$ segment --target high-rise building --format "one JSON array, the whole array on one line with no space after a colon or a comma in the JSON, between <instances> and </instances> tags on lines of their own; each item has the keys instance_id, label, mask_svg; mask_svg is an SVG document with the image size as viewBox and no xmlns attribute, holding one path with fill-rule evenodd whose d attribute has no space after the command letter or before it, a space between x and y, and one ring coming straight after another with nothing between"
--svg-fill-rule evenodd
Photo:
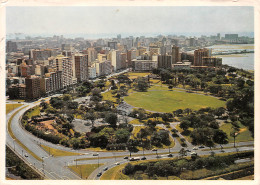
<instances>
[{"instance_id":1,"label":"high-rise building","mask_svg":"<svg viewBox=\"0 0 260 185\"><path fill-rule=\"evenodd\" d=\"M97 50L96 52L95 48L89 48L87 49L88 59L88 64L90 67L97 58Z\"/></svg>"},{"instance_id":2,"label":"high-rise building","mask_svg":"<svg viewBox=\"0 0 260 185\"><path fill-rule=\"evenodd\" d=\"M196 66L204 66L203 59L203 57L208 57L210 56L209 51L209 50L205 48L203 49L199 49L194 51L194 61L193 65Z\"/></svg>"},{"instance_id":3,"label":"high-rise building","mask_svg":"<svg viewBox=\"0 0 260 185\"><path fill-rule=\"evenodd\" d=\"M26 97L26 86L23 84L15 84L17 85L13 85L8 88L8 91L9 99L25 99Z\"/></svg>"},{"instance_id":4,"label":"high-rise building","mask_svg":"<svg viewBox=\"0 0 260 185\"><path fill-rule=\"evenodd\" d=\"M6 52L16 52L17 50L17 46L16 42L8 41L7 40L6 47Z\"/></svg>"},{"instance_id":5,"label":"high-rise building","mask_svg":"<svg viewBox=\"0 0 260 185\"><path fill-rule=\"evenodd\" d=\"M58 71L54 72L48 73L45 74L45 78L49 78L50 79L49 82L50 86L49 84L49 91L51 92L55 92L62 89L63 87L62 75L62 71Z\"/></svg>"},{"instance_id":6,"label":"high-rise building","mask_svg":"<svg viewBox=\"0 0 260 185\"><path fill-rule=\"evenodd\" d=\"M53 50L49 49L36 50L34 49L30 51L30 59L33 59L34 61L37 60L49 60L47 59L53 55Z\"/></svg>"},{"instance_id":7,"label":"high-rise building","mask_svg":"<svg viewBox=\"0 0 260 185\"><path fill-rule=\"evenodd\" d=\"M179 47L175 46L172 46L172 64L175 64L180 61Z\"/></svg>"},{"instance_id":8,"label":"high-rise building","mask_svg":"<svg viewBox=\"0 0 260 185\"><path fill-rule=\"evenodd\" d=\"M109 46L112 51L112 49L116 50L117 48L117 42L108 42L108 48Z\"/></svg>"},{"instance_id":9,"label":"high-rise building","mask_svg":"<svg viewBox=\"0 0 260 185\"><path fill-rule=\"evenodd\" d=\"M88 78L88 55L77 54L76 53L74 57L75 67L75 75L76 77L78 82L82 82L87 80Z\"/></svg>"},{"instance_id":10,"label":"high-rise building","mask_svg":"<svg viewBox=\"0 0 260 185\"><path fill-rule=\"evenodd\" d=\"M170 55L159 55L158 58L158 68L161 68L168 69L172 68L172 56Z\"/></svg>"},{"instance_id":11,"label":"high-rise building","mask_svg":"<svg viewBox=\"0 0 260 185\"><path fill-rule=\"evenodd\" d=\"M150 47L150 56L157 55L161 54L160 53L160 48L156 47Z\"/></svg>"},{"instance_id":12,"label":"high-rise building","mask_svg":"<svg viewBox=\"0 0 260 185\"><path fill-rule=\"evenodd\" d=\"M35 76L30 76L25 79L26 91L26 99L35 99L40 97L41 96L40 91L40 78Z\"/></svg>"},{"instance_id":13,"label":"high-rise building","mask_svg":"<svg viewBox=\"0 0 260 185\"><path fill-rule=\"evenodd\" d=\"M126 68L128 64L127 63L127 54L125 53L121 53L120 56L121 69L125 69Z\"/></svg>"},{"instance_id":14,"label":"high-rise building","mask_svg":"<svg viewBox=\"0 0 260 185\"><path fill-rule=\"evenodd\" d=\"M44 96L51 92L51 88L50 84L51 86L50 82L50 78L41 78L40 81L40 92L41 96Z\"/></svg>"},{"instance_id":15,"label":"high-rise building","mask_svg":"<svg viewBox=\"0 0 260 185\"><path fill-rule=\"evenodd\" d=\"M230 40L238 39L238 34L225 34L225 39Z\"/></svg>"},{"instance_id":16,"label":"high-rise building","mask_svg":"<svg viewBox=\"0 0 260 185\"><path fill-rule=\"evenodd\" d=\"M112 70L111 61L105 60L107 61L103 61L99 62L101 61L96 61L95 64L96 72L97 76L102 76L107 75L112 73Z\"/></svg>"},{"instance_id":17,"label":"high-rise building","mask_svg":"<svg viewBox=\"0 0 260 185\"><path fill-rule=\"evenodd\" d=\"M128 68L129 67L133 67L133 65L132 60L135 59L136 59L136 50L128 50L127 53Z\"/></svg>"},{"instance_id":18,"label":"high-rise building","mask_svg":"<svg viewBox=\"0 0 260 185\"><path fill-rule=\"evenodd\" d=\"M58 71L62 71L62 80L63 82L62 81L63 88L67 87L73 84L73 76L72 63L72 59L67 57L65 57L62 55L58 55L56 58L56 66L58 67L56 67Z\"/></svg>"},{"instance_id":19,"label":"high-rise building","mask_svg":"<svg viewBox=\"0 0 260 185\"><path fill-rule=\"evenodd\" d=\"M116 71L120 69L121 69L120 53L120 51L118 50L112 50L111 53L111 63L113 67L114 71Z\"/></svg>"}]
</instances>

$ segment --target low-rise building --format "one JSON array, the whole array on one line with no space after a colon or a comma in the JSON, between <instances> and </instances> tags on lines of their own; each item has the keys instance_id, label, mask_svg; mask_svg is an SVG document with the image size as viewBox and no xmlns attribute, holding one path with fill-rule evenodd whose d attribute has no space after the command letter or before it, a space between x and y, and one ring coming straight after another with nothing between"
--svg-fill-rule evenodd
<instances>
[{"instance_id":1,"label":"low-rise building","mask_svg":"<svg viewBox=\"0 0 260 185\"><path fill-rule=\"evenodd\" d=\"M190 69L191 67L191 62L185 61L185 60L182 62L178 62L175 64L173 64L173 69L179 70L180 69Z\"/></svg>"}]
</instances>

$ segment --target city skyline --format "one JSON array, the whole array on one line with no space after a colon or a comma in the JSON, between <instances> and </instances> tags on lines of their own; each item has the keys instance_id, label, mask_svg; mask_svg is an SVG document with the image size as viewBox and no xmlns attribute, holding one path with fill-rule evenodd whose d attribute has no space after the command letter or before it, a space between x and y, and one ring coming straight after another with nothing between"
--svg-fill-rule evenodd
<instances>
[{"instance_id":1,"label":"city skyline","mask_svg":"<svg viewBox=\"0 0 260 185\"><path fill-rule=\"evenodd\" d=\"M245 36L253 36L254 28L254 22L253 7L213 7L7 7L6 34L23 33L27 35L39 35L48 36L54 34L62 34L66 36L74 36L79 35L91 38L115 36L120 33L123 37L133 35L133 36L142 35L153 36L157 34L176 34L188 36L199 36L202 34L223 33L239 33Z\"/></svg>"}]
</instances>

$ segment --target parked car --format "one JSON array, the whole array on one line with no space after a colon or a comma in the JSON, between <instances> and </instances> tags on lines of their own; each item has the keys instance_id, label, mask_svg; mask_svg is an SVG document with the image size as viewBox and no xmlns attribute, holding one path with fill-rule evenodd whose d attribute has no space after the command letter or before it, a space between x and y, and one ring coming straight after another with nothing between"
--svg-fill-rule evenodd
<instances>
[{"instance_id":1,"label":"parked car","mask_svg":"<svg viewBox=\"0 0 260 185\"><path fill-rule=\"evenodd\" d=\"M166 155L169 157L173 157L173 154L169 153L171 154Z\"/></svg>"},{"instance_id":2,"label":"parked car","mask_svg":"<svg viewBox=\"0 0 260 185\"><path fill-rule=\"evenodd\" d=\"M140 157L134 157L129 160L131 161L136 161L140 160Z\"/></svg>"},{"instance_id":3,"label":"parked car","mask_svg":"<svg viewBox=\"0 0 260 185\"><path fill-rule=\"evenodd\" d=\"M191 152L191 150L187 149L186 152Z\"/></svg>"}]
</instances>

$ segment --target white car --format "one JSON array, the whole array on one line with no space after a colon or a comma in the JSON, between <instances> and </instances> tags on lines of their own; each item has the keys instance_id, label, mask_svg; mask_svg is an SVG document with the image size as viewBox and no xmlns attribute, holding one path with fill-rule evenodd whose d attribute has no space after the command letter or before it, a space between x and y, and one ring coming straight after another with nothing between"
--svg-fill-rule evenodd
<instances>
[{"instance_id":1,"label":"white car","mask_svg":"<svg viewBox=\"0 0 260 185\"><path fill-rule=\"evenodd\" d=\"M198 147L194 147L193 150L198 150Z\"/></svg>"}]
</instances>

